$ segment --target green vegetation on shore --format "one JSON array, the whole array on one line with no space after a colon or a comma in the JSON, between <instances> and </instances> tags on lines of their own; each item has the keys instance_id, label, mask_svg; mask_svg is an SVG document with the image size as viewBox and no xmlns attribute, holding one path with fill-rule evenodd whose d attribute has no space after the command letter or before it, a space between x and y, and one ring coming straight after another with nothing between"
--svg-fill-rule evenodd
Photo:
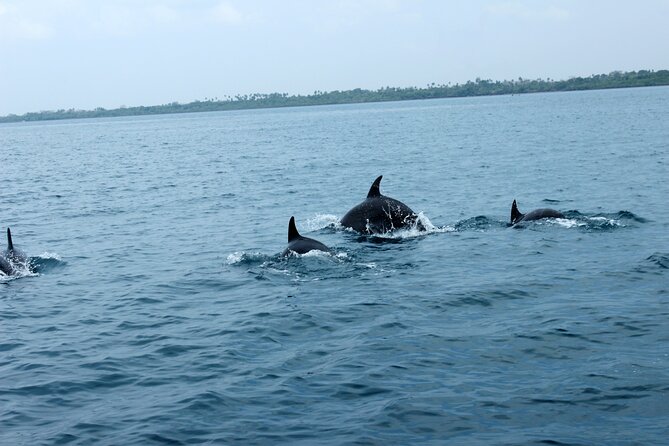
<instances>
[{"instance_id":1,"label":"green vegetation on shore","mask_svg":"<svg viewBox=\"0 0 669 446\"><path fill-rule=\"evenodd\" d=\"M113 109L97 108L93 110L64 110L33 112L20 115L11 114L0 118L0 123L30 121L149 115L267 108L393 101L495 95L603 89L669 85L669 70L639 70L641 71L623 72L617 71L606 74L593 75L589 77L577 77L566 80L530 80L521 78L509 81L497 81L477 79L464 84L444 85L431 84L423 88L413 87L401 88L385 87L374 91L361 89L325 92L317 91L310 95L290 95L282 93L240 95L223 99L209 99L182 104L175 102L163 105L128 107Z\"/></svg>"}]
</instances>

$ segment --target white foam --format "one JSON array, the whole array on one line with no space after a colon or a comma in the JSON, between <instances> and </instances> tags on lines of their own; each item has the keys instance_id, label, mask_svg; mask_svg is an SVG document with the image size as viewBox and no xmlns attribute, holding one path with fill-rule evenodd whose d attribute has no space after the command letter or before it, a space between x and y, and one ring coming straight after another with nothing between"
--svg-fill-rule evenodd
<instances>
[{"instance_id":1,"label":"white foam","mask_svg":"<svg viewBox=\"0 0 669 446\"><path fill-rule=\"evenodd\" d=\"M586 224L573 219L559 218L554 218L556 219L551 219L546 221L551 221L551 220L556 224L563 227L568 228L579 227L586 226Z\"/></svg>"},{"instance_id":2,"label":"white foam","mask_svg":"<svg viewBox=\"0 0 669 446\"><path fill-rule=\"evenodd\" d=\"M63 260L62 259L60 255L56 253L46 252L47 251L44 252L38 256L39 258L47 260L51 259L59 261Z\"/></svg>"},{"instance_id":3,"label":"white foam","mask_svg":"<svg viewBox=\"0 0 669 446\"><path fill-rule=\"evenodd\" d=\"M417 220L427 229L423 232L434 233L439 233L454 232L456 229L452 226L446 226L440 227L433 225L427 216L421 211L417 215Z\"/></svg>"},{"instance_id":4,"label":"white foam","mask_svg":"<svg viewBox=\"0 0 669 446\"><path fill-rule=\"evenodd\" d=\"M229 265L231 265L239 263L243 260L246 254L242 251L243 252L235 252L227 256L226 263Z\"/></svg>"},{"instance_id":5,"label":"white foam","mask_svg":"<svg viewBox=\"0 0 669 446\"><path fill-rule=\"evenodd\" d=\"M432 233L441 233L454 232L455 228L451 226L445 226L441 227L435 226L423 212L419 212L417 215L416 223L409 227L374 235L374 237L393 239L404 239L424 236L424 235ZM424 229L420 229L421 224Z\"/></svg>"},{"instance_id":6,"label":"white foam","mask_svg":"<svg viewBox=\"0 0 669 446\"><path fill-rule=\"evenodd\" d=\"M335 215L331 214L316 214L313 218L307 219L304 223L304 227L306 231L313 231L321 229L332 226L335 227L340 227L340 222L339 218Z\"/></svg>"},{"instance_id":7,"label":"white foam","mask_svg":"<svg viewBox=\"0 0 669 446\"><path fill-rule=\"evenodd\" d=\"M291 251L289 255L292 257L307 258L323 259L330 260L334 260L338 262L345 262L349 260L349 255L345 252L328 252L317 250L312 250L303 254L299 254Z\"/></svg>"},{"instance_id":8,"label":"white foam","mask_svg":"<svg viewBox=\"0 0 669 446\"><path fill-rule=\"evenodd\" d=\"M603 223L614 226L625 226L619 221L614 219L610 219L602 216L596 216L594 217L588 217L588 220L600 223Z\"/></svg>"},{"instance_id":9,"label":"white foam","mask_svg":"<svg viewBox=\"0 0 669 446\"><path fill-rule=\"evenodd\" d=\"M315 249L303 254L297 254L298 256L305 257L328 258L330 258L334 257L331 253Z\"/></svg>"}]
</instances>

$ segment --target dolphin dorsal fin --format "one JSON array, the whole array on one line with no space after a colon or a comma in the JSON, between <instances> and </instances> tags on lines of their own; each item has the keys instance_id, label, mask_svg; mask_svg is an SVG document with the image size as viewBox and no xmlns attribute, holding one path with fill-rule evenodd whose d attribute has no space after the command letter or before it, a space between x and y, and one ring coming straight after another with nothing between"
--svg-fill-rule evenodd
<instances>
[{"instance_id":1,"label":"dolphin dorsal fin","mask_svg":"<svg viewBox=\"0 0 669 446\"><path fill-rule=\"evenodd\" d=\"M380 189L380 183L383 176L381 175L374 181L368 193L367 198L379 197L381 196Z\"/></svg>"},{"instance_id":2,"label":"dolphin dorsal fin","mask_svg":"<svg viewBox=\"0 0 669 446\"><path fill-rule=\"evenodd\" d=\"M14 249L13 246L12 238L10 228L7 228L7 236L8 248L6 248L10 251Z\"/></svg>"},{"instance_id":3,"label":"dolphin dorsal fin","mask_svg":"<svg viewBox=\"0 0 669 446\"><path fill-rule=\"evenodd\" d=\"M290 219L288 229L288 242L290 242L295 239L301 237L296 227L294 216L293 215Z\"/></svg>"},{"instance_id":4,"label":"dolphin dorsal fin","mask_svg":"<svg viewBox=\"0 0 669 446\"><path fill-rule=\"evenodd\" d=\"M511 224L513 224L518 220L523 217L524 213L523 215L518 209L516 202L516 200L514 199L511 210Z\"/></svg>"}]
</instances>

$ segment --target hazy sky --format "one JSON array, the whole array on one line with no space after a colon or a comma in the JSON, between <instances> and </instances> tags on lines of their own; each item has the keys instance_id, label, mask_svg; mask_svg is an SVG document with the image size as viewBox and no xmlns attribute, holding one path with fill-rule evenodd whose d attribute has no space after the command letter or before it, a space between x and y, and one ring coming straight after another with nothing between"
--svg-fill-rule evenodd
<instances>
[{"instance_id":1,"label":"hazy sky","mask_svg":"<svg viewBox=\"0 0 669 446\"><path fill-rule=\"evenodd\" d=\"M669 69L669 0L473 0L465 1L425 0L0 0L0 115L44 110L151 105L257 92L311 93L338 89L421 86L431 83L464 82L478 77L499 80L522 77L562 79L618 70Z\"/></svg>"}]
</instances>

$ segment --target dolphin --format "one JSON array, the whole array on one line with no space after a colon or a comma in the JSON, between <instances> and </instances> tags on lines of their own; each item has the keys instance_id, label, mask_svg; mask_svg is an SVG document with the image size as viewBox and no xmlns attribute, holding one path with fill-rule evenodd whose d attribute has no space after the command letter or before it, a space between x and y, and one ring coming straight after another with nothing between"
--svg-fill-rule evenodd
<instances>
[{"instance_id":1,"label":"dolphin","mask_svg":"<svg viewBox=\"0 0 669 446\"><path fill-rule=\"evenodd\" d=\"M292 253L304 254L310 251L315 250L322 251L330 253L331 251L327 246L320 242L311 238L301 236L297 230L294 217L291 216L288 227L288 245L281 255L286 257Z\"/></svg>"},{"instance_id":2,"label":"dolphin","mask_svg":"<svg viewBox=\"0 0 669 446\"><path fill-rule=\"evenodd\" d=\"M537 220L545 218L566 218L563 214L558 211L553 209L547 208L536 209L526 214L522 214L517 207L516 200L514 199L511 210L511 226L522 221L526 221Z\"/></svg>"},{"instance_id":3,"label":"dolphin","mask_svg":"<svg viewBox=\"0 0 669 446\"><path fill-rule=\"evenodd\" d=\"M403 203L395 199L385 196L380 193L380 183L383 176L381 174L373 183L365 200L352 208L345 214L341 220L342 226L351 228L363 234L375 234L388 232L393 230L412 226L416 224L420 230L425 229L421 222L417 220L418 216L413 210Z\"/></svg>"},{"instance_id":4,"label":"dolphin","mask_svg":"<svg viewBox=\"0 0 669 446\"><path fill-rule=\"evenodd\" d=\"M27 256L20 250L14 247L10 228L7 228L7 249L0 253L0 271L9 276L15 273L18 265L25 265L29 262Z\"/></svg>"}]
</instances>

